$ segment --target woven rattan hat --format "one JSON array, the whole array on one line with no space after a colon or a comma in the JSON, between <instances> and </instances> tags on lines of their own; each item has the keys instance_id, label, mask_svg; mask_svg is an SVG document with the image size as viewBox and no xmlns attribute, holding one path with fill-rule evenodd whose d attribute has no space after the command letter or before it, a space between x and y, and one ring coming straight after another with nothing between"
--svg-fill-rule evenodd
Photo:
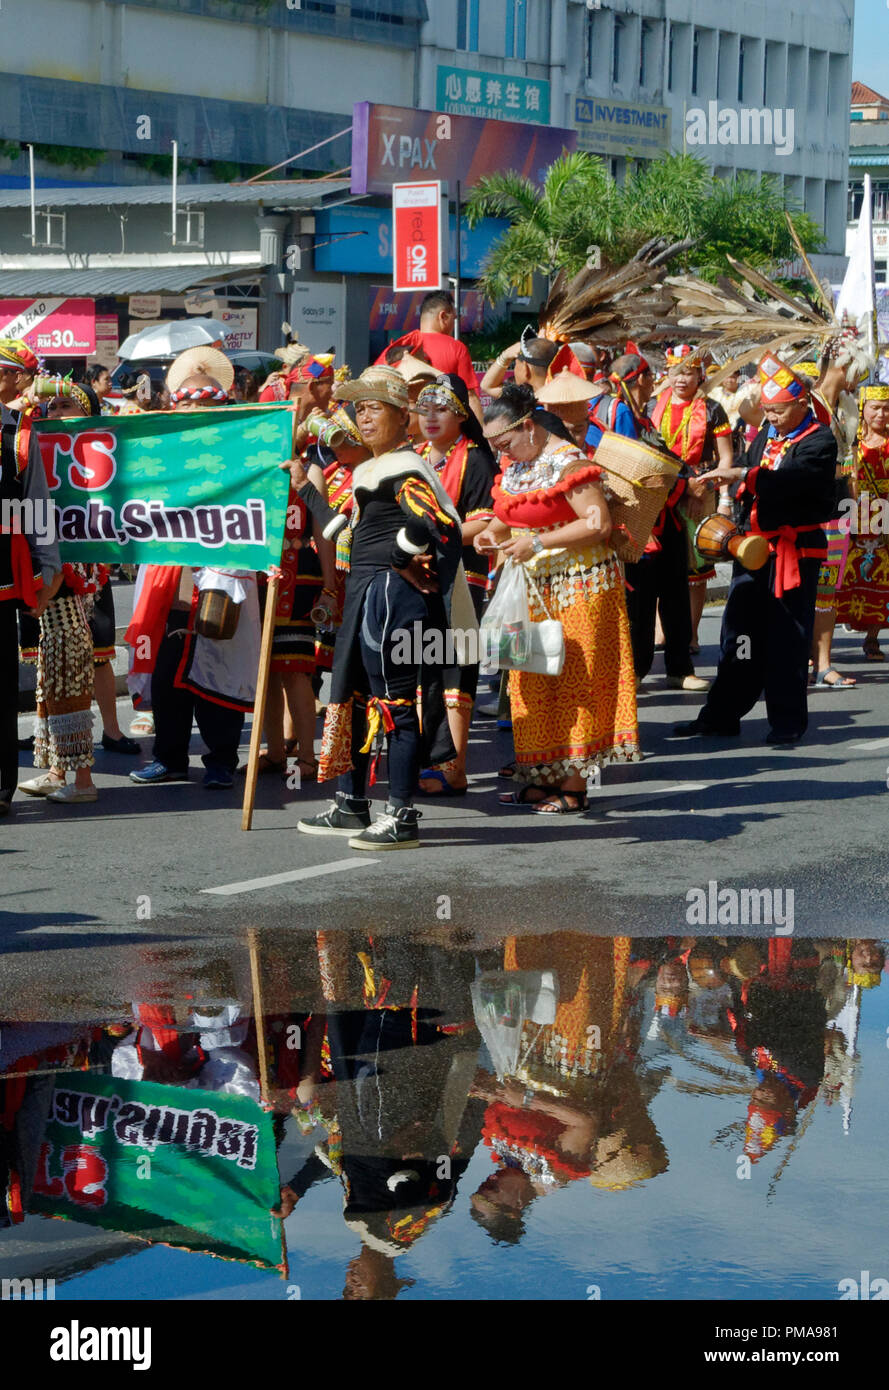
<instances>
[{"instance_id":1,"label":"woven rattan hat","mask_svg":"<svg viewBox=\"0 0 889 1390\"><path fill-rule=\"evenodd\" d=\"M229 358L219 349L207 346L198 346L187 349L178 355L169 368L166 379L166 385L169 391L176 391L187 378L193 375L205 375L219 384L226 392L230 392L234 379L234 367Z\"/></svg>"},{"instance_id":2,"label":"woven rattan hat","mask_svg":"<svg viewBox=\"0 0 889 1390\"><path fill-rule=\"evenodd\" d=\"M335 389L335 399L352 401L375 400L403 409L409 409L408 381L397 369L382 364L368 367L357 379L339 384Z\"/></svg>"}]
</instances>

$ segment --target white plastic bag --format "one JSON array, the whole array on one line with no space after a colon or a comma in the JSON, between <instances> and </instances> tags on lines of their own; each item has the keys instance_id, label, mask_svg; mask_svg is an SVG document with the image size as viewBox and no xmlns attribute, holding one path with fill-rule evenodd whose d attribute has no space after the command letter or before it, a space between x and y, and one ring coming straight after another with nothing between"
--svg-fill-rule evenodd
<instances>
[{"instance_id":1,"label":"white plastic bag","mask_svg":"<svg viewBox=\"0 0 889 1390\"><path fill-rule=\"evenodd\" d=\"M524 565L507 558L494 596L482 620L479 633L481 675L493 675L500 671L515 669L558 677L563 667L565 654L563 629L560 621L549 618L534 623L530 616L528 596L528 575Z\"/></svg>"}]
</instances>

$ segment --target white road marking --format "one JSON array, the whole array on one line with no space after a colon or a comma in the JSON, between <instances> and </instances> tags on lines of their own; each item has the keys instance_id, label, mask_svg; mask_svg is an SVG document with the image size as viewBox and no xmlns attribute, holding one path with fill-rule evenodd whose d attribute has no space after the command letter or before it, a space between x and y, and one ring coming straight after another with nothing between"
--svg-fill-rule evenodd
<instances>
[{"instance_id":1,"label":"white road marking","mask_svg":"<svg viewBox=\"0 0 889 1390\"><path fill-rule=\"evenodd\" d=\"M352 858L247 880L201 890L204 894L227 896L290 882L318 877L364 866L379 863L379 860L362 855L362 858Z\"/></svg>"},{"instance_id":2,"label":"white road marking","mask_svg":"<svg viewBox=\"0 0 889 1390\"><path fill-rule=\"evenodd\" d=\"M889 737L882 738L851 744L850 749L873 751L882 748L889 747Z\"/></svg>"}]
</instances>

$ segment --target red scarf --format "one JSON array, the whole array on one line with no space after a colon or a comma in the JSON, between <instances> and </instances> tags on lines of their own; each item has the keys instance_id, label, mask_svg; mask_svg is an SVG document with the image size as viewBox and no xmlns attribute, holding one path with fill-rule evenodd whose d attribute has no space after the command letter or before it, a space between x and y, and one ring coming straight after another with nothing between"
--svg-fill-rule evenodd
<instances>
[{"instance_id":1,"label":"red scarf","mask_svg":"<svg viewBox=\"0 0 889 1390\"><path fill-rule=\"evenodd\" d=\"M152 673L157 655L165 633L167 620L178 591L182 566L147 566L137 605L123 639L134 650L133 673Z\"/></svg>"}]
</instances>

